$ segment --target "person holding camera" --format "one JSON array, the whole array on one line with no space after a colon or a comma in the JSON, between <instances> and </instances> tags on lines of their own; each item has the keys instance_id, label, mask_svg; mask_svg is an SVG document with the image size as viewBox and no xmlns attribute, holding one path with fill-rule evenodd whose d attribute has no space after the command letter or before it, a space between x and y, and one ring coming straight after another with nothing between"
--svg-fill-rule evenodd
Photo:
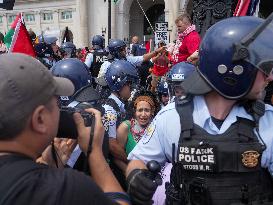
<instances>
[{"instance_id":1,"label":"person holding camera","mask_svg":"<svg viewBox=\"0 0 273 205\"><path fill-rule=\"evenodd\" d=\"M92 79L86 65L78 59L74 58L70 58L68 59L64 59L56 63L51 69L52 75L60 77L64 77L68 79L73 83L75 90L74 94L71 96L60 96L60 101L63 106L61 110L60 124L59 129L58 137L64 137L68 136L73 139L77 134L76 129L73 122L74 122L69 113L73 112L73 110L80 110L83 106L87 108L94 107L104 113L102 106L100 102L101 98L99 93L93 88L91 83ZM69 159L66 163L66 165L72 168L89 174L89 170L87 165L88 161L86 157L83 153L78 145L77 145ZM103 146L103 152L105 157L107 157L109 152L108 143L109 145L108 138L109 140L107 133L105 133L104 141Z\"/></svg>"},{"instance_id":2,"label":"person holding camera","mask_svg":"<svg viewBox=\"0 0 273 205\"><path fill-rule=\"evenodd\" d=\"M4 205L25 204L31 205L32 204L64 204L68 205L77 204L114 204L118 203L123 204L130 204L129 199L122 189L117 181L114 177L103 156L101 149L104 130L101 120L100 112L94 109L88 109L85 111L94 116L93 126L86 127L83 119L78 112L73 115L77 127L78 135L78 142L81 148L88 158L93 179L72 169L60 169L52 168L44 164L39 164L35 162L49 145L57 134L60 111L58 99L58 96L69 96L73 94L74 90L73 84L67 79L57 77L53 77L44 65L36 59L23 54L4 54L0 56L1 65L0 68L1 73L0 78L0 111L1 115L0 122L0 179L1 183L0 192L0 204Z\"/></svg>"}]
</instances>

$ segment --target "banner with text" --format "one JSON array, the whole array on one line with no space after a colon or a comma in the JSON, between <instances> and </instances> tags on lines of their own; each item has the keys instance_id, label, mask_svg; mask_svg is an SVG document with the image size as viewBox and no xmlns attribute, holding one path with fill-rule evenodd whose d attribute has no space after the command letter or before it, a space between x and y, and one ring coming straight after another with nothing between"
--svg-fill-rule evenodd
<instances>
[{"instance_id":1,"label":"banner with text","mask_svg":"<svg viewBox=\"0 0 273 205\"><path fill-rule=\"evenodd\" d=\"M168 22L159 22L155 23L155 44L157 45L159 41L163 41L162 40L167 44L169 44L169 35L168 26Z\"/></svg>"}]
</instances>

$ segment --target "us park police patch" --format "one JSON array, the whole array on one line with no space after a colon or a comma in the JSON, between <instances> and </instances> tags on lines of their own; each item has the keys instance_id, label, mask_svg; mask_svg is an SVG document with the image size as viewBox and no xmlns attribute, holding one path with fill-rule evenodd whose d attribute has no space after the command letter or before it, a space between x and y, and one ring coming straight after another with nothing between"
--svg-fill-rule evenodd
<instances>
[{"instance_id":1,"label":"us park police patch","mask_svg":"<svg viewBox=\"0 0 273 205\"><path fill-rule=\"evenodd\" d=\"M209 172L213 172L214 170L215 165L216 161L216 154L215 156L216 151L216 147L208 145L200 147L200 146L192 146L186 145L188 146L179 145L178 148L177 162L182 164L183 169L186 170L200 171Z\"/></svg>"}]
</instances>

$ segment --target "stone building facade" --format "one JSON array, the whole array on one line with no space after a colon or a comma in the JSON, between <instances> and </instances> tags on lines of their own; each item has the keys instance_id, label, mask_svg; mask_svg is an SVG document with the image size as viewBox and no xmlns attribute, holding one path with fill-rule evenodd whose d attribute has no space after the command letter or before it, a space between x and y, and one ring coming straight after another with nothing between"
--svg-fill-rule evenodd
<instances>
[{"instance_id":1,"label":"stone building facade","mask_svg":"<svg viewBox=\"0 0 273 205\"><path fill-rule=\"evenodd\" d=\"M8 30L15 17L19 12L23 12L26 25L28 30L30 29L34 31L39 36L42 32L49 35L55 35L61 40L67 27L70 35L77 47L82 47L90 45L92 36L97 34L104 35L108 40L108 13L109 0L16 0L14 10L9 11L5 10L0 10L0 33L5 34ZM171 41L175 38L176 31L174 22L177 16L187 9L190 0L118 0L116 3L111 0L111 38L119 38L129 42L132 35L138 35L142 39L154 36L150 25L154 26L154 23L158 21L165 21L169 23L168 29ZM144 15L144 11L150 22L150 24Z\"/></svg>"}]
</instances>

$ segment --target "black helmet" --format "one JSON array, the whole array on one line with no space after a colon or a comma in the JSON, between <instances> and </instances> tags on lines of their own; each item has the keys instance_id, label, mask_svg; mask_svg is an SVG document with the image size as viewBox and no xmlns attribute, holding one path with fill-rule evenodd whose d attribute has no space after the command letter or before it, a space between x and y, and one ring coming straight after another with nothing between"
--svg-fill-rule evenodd
<instances>
[{"instance_id":1,"label":"black helmet","mask_svg":"<svg viewBox=\"0 0 273 205\"><path fill-rule=\"evenodd\" d=\"M66 56L66 58L75 58L76 56L76 46L71 42L65 42L60 46L60 50L62 54L62 56Z\"/></svg>"},{"instance_id":2,"label":"black helmet","mask_svg":"<svg viewBox=\"0 0 273 205\"><path fill-rule=\"evenodd\" d=\"M103 49L104 47L104 38L103 37L99 35L95 35L92 40L92 42L93 48L97 50L98 49Z\"/></svg>"}]
</instances>

